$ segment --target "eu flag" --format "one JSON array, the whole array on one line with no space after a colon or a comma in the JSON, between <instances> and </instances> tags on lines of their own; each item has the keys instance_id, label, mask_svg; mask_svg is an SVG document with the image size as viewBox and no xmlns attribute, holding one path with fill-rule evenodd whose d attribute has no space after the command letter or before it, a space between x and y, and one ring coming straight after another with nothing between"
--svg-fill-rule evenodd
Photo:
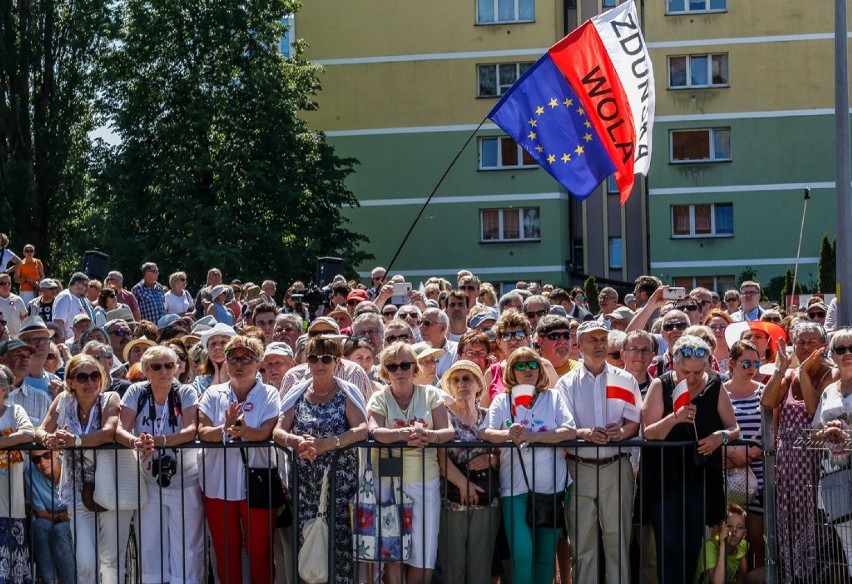
<instances>
[{"instance_id":1,"label":"eu flag","mask_svg":"<svg viewBox=\"0 0 852 584\"><path fill-rule=\"evenodd\" d=\"M603 180L615 172L616 167L589 119L580 100L549 55L545 54L513 85L487 116L519 144L546 170L573 195L581 200L587 198Z\"/></svg>"}]
</instances>

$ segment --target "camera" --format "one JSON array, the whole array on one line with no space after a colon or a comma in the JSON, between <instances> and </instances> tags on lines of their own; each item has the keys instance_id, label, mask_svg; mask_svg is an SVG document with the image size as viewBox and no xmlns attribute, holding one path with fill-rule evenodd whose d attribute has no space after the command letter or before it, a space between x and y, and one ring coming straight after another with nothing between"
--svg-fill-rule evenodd
<instances>
[{"instance_id":1,"label":"camera","mask_svg":"<svg viewBox=\"0 0 852 584\"><path fill-rule=\"evenodd\" d=\"M170 456L162 455L152 461L152 473L155 478L158 485L165 488L169 486L172 478L177 470L177 463L175 458Z\"/></svg>"}]
</instances>

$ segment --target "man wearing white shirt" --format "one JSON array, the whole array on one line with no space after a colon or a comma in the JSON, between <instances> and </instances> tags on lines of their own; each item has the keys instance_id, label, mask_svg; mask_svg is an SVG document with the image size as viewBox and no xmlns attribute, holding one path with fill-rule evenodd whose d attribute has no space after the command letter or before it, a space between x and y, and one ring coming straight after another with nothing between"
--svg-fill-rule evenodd
<instances>
[{"instance_id":1,"label":"man wearing white shirt","mask_svg":"<svg viewBox=\"0 0 852 584\"><path fill-rule=\"evenodd\" d=\"M10 338L17 336L20 330L22 321L27 317L27 308L22 298L15 294L11 293L11 275L0 272L0 313L6 322L6 327L9 333Z\"/></svg>"},{"instance_id":2,"label":"man wearing white shirt","mask_svg":"<svg viewBox=\"0 0 852 584\"><path fill-rule=\"evenodd\" d=\"M87 275L81 272L72 274L68 287L59 294L54 302L53 322L64 328L66 338L74 338L73 323L74 317L80 314L88 314L90 320L94 322L94 312L85 295L88 288L89 279Z\"/></svg>"},{"instance_id":3,"label":"man wearing white shirt","mask_svg":"<svg viewBox=\"0 0 852 584\"><path fill-rule=\"evenodd\" d=\"M629 582L629 540L631 532L633 501L633 474L629 456L631 450L609 445L638 436L641 406L641 395L635 379L629 374L606 363L609 331L599 322L592 320L579 325L577 335L584 359L581 366L562 377L556 386L577 426L577 437L595 446L568 451L568 467L575 479L575 491L566 509L566 521L577 564L574 582L595 582L598 574L598 525L602 536L607 583ZM621 394L622 399L608 399L608 386L616 386L615 395Z\"/></svg>"}]
</instances>

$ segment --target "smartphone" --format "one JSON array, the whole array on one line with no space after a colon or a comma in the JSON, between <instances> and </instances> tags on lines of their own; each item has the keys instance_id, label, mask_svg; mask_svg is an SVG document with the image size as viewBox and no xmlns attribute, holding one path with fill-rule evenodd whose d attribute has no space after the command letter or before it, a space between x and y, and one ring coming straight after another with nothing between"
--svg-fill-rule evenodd
<instances>
[{"instance_id":1,"label":"smartphone","mask_svg":"<svg viewBox=\"0 0 852 584\"><path fill-rule=\"evenodd\" d=\"M663 296L664 299L681 300L686 298L686 291L684 287L671 287L664 291Z\"/></svg>"},{"instance_id":2,"label":"smartphone","mask_svg":"<svg viewBox=\"0 0 852 584\"><path fill-rule=\"evenodd\" d=\"M412 290L412 284L409 282L393 282L393 294L391 298L391 303L397 305L407 304Z\"/></svg>"}]
</instances>

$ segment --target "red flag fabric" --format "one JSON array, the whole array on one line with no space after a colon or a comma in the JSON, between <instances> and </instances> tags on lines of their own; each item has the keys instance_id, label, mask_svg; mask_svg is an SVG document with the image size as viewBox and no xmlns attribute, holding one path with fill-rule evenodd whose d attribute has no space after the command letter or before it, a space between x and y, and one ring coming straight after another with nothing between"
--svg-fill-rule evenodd
<instances>
[{"instance_id":1,"label":"red flag fabric","mask_svg":"<svg viewBox=\"0 0 852 584\"><path fill-rule=\"evenodd\" d=\"M640 418L641 403L641 393L637 397L638 388L634 380L623 375L607 371L606 399L623 402L623 417L632 421L638 422Z\"/></svg>"},{"instance_id":2,"label":"red flag fabric","mask_svg":"<svg viewBox=\"0 0 852 584\"><path fill-rule=\"evenodd\" d=\"M673 411L676 412L683 406L691 404L691 399L686 381L684 380L679 383L675 388L672 395L673 405Z\"/></svg>"}]
</instances>

